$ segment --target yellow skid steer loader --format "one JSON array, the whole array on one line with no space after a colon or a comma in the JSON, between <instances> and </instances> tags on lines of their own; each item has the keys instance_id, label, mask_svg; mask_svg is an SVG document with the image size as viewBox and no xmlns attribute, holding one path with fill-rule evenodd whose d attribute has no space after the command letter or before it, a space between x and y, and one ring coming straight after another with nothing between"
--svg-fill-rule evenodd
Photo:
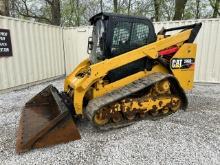
<instances>
[{"instance_id":1,"label":"yellow skid steer loader","mask_svg":"<svg viewBox=\"0 0 220 165\"><path fill-rule=\"evenodd\" d=\"M99 13L91 18L90 21L93 26L92 36L88 40L88 48L89 58L81 62L66 78L64 84L64 91L60 92L54 87L50 85L26 103L21 115L20 123L17 134L16 151L19 153L24 152L33 148L38 148L80 139L80 135L74 122L78 118L88 118L95 127L102 130L107 130L127 126L142 119L157 119L171 114L179 110L187 108L187 99L184 91L192 89L194 73L196 52L196 44L193 43L201 27L201 23L167 29L163 28L156 36L152 22L148 18L106 13ZM167 32L179 30L173 35L167 35Z\"/></svg>"}]
</instances>

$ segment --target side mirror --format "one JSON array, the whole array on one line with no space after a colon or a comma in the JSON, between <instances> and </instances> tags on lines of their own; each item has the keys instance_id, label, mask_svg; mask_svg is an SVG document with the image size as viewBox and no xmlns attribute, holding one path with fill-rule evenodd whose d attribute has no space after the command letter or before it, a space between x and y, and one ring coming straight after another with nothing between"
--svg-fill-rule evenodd
<instances>
[{"instance_id":1,"label":"side mirror","mask_svg":"<svg viewBox=\"0 0 220 165\"><path fill-rule=\"evenodd\" d=\"M90 38L89 36L88 41L87 53L90 54L93 48L93 40L91 36Z\"/></svg>"}]
</instances>

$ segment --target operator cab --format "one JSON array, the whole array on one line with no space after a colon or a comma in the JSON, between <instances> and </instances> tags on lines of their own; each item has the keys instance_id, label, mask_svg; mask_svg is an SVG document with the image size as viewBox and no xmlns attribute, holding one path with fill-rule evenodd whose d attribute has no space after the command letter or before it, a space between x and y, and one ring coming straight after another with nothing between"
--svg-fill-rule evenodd
<instances>
[{"instance_id":1,"label":"operator cab","mask_svg":"<svg viewBox=\"0 0 220 165\"><path fill-rule=\"evenodd\" d=\"M156 41L156 36L155 32L154 27L151 21L145 17L140 17L109 13L100 13L90 18L90 22L93 27L92 37L89 37L88 46L88 52L90 55L90 62L94 64L104 60L112 58L119 55L138 48ZM110 81L115 81L122 78L135 73L144 69L146 65L146 60L141 59L111 71L109 77Z\"/></svg>"},{"instance_id":2,"label":"operator cab","mask_svg":"<svg viewBox=\"0 0 220 165\"><path fill-rule=\"evenodd\" d=\"M90 18L90 22L93 27L92 37L89 38L89 50L91 51L90 56L93 64L97 62L102 61L107 58L111 58L121 54L148 44L156 41L156 36L153 24L150 20L144 17L139 17L123 15L119 14L107 13L100 13Z\"/></svg>"}]
</instances>

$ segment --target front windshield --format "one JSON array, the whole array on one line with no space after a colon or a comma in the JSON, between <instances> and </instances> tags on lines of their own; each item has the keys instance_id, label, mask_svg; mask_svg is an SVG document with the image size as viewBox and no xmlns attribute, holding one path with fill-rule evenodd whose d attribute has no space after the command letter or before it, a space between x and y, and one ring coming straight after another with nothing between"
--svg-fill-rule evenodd
<instances>
[{"instance_id":1,"label":"front windshield","mask_svg":"<svg viewBox=\"0 0 220 165\"><path fill-rule=\"evenodd\" d=\"M104 29L104 25L103 20L98 20L95 24L93 28L93 32L92 36L93 42L93 48L90 55L90 60L92 63L96 63L103 60L104 58L103 53L102 46L100 46L100 40L102 36L103 38Z\"/></svg>"}]
</instances>

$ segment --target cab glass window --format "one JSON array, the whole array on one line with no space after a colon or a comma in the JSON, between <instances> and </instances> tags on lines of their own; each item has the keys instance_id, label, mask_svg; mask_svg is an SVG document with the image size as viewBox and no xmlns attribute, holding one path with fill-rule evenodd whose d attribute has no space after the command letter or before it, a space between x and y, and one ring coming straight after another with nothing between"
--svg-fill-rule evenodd
<instances>
[{"instance_id":1,"label":"cab glass window","mask_svg":"<svg viewBox=\"0 0 220 165\"><path fill-rule=\"evenodd\" d=\"M135 23L127 22L123 21L125 22L118 22L114 24L113 31L113 35L111 52L113 56L115 56L117 55L128 51L142 46L147 44L148 43L149 29L148 25L143 23Z\"/></svg>"}]
</instances>

